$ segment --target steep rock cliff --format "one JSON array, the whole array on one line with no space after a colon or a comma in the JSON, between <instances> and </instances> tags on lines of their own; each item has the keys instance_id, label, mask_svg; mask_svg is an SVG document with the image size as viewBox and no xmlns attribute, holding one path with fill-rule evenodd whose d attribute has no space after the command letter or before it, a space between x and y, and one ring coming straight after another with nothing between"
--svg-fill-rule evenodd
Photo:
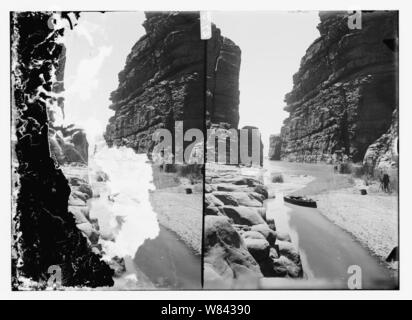
<instances>
[{"instance_id":1,"label":"steep rock cliff","mask_svg":"<svg viewBox=\"0 0 412 320\"><path fill-rule=\"evenodd\" d=\"M116 113L110 119L106 130L105 139L109 145L125 145L133 148L139 152L149 152L153 146L152 135L157 128L168 128L173 134L175 121L183 120L184 129L195 128L203 129L205 121L205 104L207 109L207 119L213 122L226 122L237 128L238 121L238 107L239 101L238 80L240 64L240 50L234 43L220 35L220 30L213 26L211 40L200 40L200 22L198 13L178 12L147 12L144 25L146 33L133 47L131 52L127 58L125 67L119 74L119 87L111 94L112 108Z\"/></svg>"},{"instance_id":2,"label":"steep rock cliff","mask_svg":"<svg viewBox=\"0 0 412 320\"><path fill-rule=\"evenodd\" d=\"M386 169L392 167L398 167L399 163L399 150L398 129L399 125L398 120L398 109L395 109L392 118L392 123L390 127L387 132L386 132L372 144L368 148L365 154L364 161L371 164L375 167L382 169Z\"/></svg>"},{"instance_id":3,"label":"steep rock cliff","mask_svg":"<svg viewBox=\"0 0 412 320\"><path fill-rule=\"evenodd\" d=\"M392 113L398 104L397 81L398 60L397 53L398 27L398 17L397 12L382 11L368 12L363 11L362 16L362 29L352 29L348 28L348 12L320 12L319 36L307 50L301 61L300 69L293 77L293 90L284 97L287 105L284 109L290 113L281 130L282 147L281 158L302 161L329 160L335 151L342 150L355 161L362 161L368 146L387 131L391 125Z\"/></svg>"},{"instance_id":4,"label":"steep rock cliff","mask_svg":"<svg viewBox=\"0 0 412 320\"><path fill-rule=\"evenodd\" d=\"M270 135L269 140L269 159L272 160L280 160L281 158L281 149L282 141L280 135Z\"/></svg>"}]
</instances>

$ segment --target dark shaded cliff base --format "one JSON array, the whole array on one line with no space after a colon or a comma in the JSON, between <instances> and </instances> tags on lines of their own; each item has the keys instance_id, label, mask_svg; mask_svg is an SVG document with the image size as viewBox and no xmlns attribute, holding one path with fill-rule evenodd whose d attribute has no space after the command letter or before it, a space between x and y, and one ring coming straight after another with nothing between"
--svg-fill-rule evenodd
<instances>
[{"instance_id":1,"label":"dark shaded cliff base","mask_svg":"<svg viewBox=\"0 0 412 320\"><path fill-rule=\"evenodd\" d=\"M62 273L61 285L72 287L92 287L113 285L113 272L106 263L100 260L101 255L94 253L88 240L76 226L76 219L68 209L68 205L71 189L67 180L62 171L50 155L48 107L46 101L53 102L62 107L63 101L56 99L55 95L63 90L63 76L65 56L65 49L63 45L56 42L58 36L62 35L64 30L52 30L48 27L49 13L11 13L12 57L15 67L12 71L12 108L14 125L16 130L15 155L18 165L13 174L14 188L18 190L13 214L12 286L13 290L36 289L44 289L52 284L46 284L54 270L60 269ZM53 76L56 76L57 83L53 83ZM42 90L39 99L39 86ZM56 74L51 73L56 69Z\"/></svg>"},{"instance_id":2,"label":"dark shaded cliff base","mask_svg":"<svg viewBox=\"0 0 412 320\"><path fill-rule=\"evenodd\" d=\"M281 235L276 232L275 221L266 218L266 209L263 204L264 200L268 198L267 188L263 185L260 169L254 168L243 168L213 164L207 164L206 169L204 243L204 286L208 289L249 289L258 288L260 279L264 277L282 277L297 278L302 277L303 273L299 254L287 235Z\"/></svg>"},{"instance_id":3,"label":"dark shaded cliff base","mask_svg":"<svg viewBox=\"0 0 412 320\"><path fill-rule=\"evenodd\" d=\"M286 160L312 162L321 161L330 161L335 151L342 152L355 162L363 161L368 147L388 131L392 123L392 114L398 105L398 54L397 50L398 32L398 13L394 11L363 11L362 16L362 29L348 29L348 12L320 12L319 37L307 50L301 61L300 69L293 77L293 90L285 96L286 105L285 110L290 113L281 130L281 158ZM387 45L394 42L395 46Z\"/></svg>"}]
</instances>

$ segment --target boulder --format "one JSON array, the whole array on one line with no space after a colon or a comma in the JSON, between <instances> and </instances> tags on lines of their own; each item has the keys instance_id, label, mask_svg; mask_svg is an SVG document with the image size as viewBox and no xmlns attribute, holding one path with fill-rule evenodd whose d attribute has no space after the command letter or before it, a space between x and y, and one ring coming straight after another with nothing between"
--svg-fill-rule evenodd
<instances>
[{"instance_id":1,"label":"boulder","mask_svg":"<svg viewBox=\"0 0 412 320\"><path fill-rule=\"evenodd\" d=\"M205 223L204 230L205 244L206 248L211 247L219 243L226 244L237 248L241 247L242 241L239 235L230 223L227 217L221 216L205 216Z\"/></svg>"},{"instance_id":2,"label":"boulder","mask_svg":"<svg viewBox=\"0 0 412 320\"><path fill-rule=\"evenodd\" d=\"M214 178L213 181L216 184L222 184L220 183L229 184L233 184L238 186L242 186L255 187L262 184L263 183L258 180L253 178L247 177L238 176L235 176L231 177L224 177Z\"/></svg>"},{"instance_id":3,"label":"boulder","mask_svg":"<svg viewBox=\"0 0 412 320\"><path fill-rule=\"evenodd\" d=\"M233 193L225 192L220 192L216 191L212 193L214 197L215 197L221 201L224 205L238 206L238 203L236 199L232 194Z\"/></svg>"},{"instance_id":4,"label":"boulder","mask_svg":"<svg viewBox=\"0 0 412 320\"><path fill-rule=\"evenodd\" d=\"M114 242L116 237L114 233L112 232L107 232L99 231L100 233L100 237L101 239L106 241L110 241Z\"/></svg>"},{"instance_id":5,"label":"boulder","mask_svg":"<svg viewBox=\"0 0 412 320\"><path fill-rule=\"evenodd\" d=\"M81 178L77 177L68 177L69 185L72 186L76 186L87 185L88 183L87 181Z\"/></svg>"},{"instance_id":6,"label":"boulder","mask_svg":"<svg viewBox=\"0 0 412 320\"><path fill-rule=\"evenodd\" d=\"M256 208L256 212L261 216L264 221L268 220L267 219L266 212L266 208L264 207L260 207L262 208Z\"/></svg>"},{"instance_id":7,"label":"boulder","mask_svg":"<svg viewBox=\"0 0 412 320\"><path fill-rule=\"evenodd\" d=\"M254 239L261 239L266 240L266 239L260 232L254 231L245 231L247 232L243 232L242 237L245 239L249 238Z\"/></svg>"},{"instance_id":8,"label":"boulder","mask_svg":"<svg viewBox=\"0 0 412 320\"><path fill-rule=\"evenodd\" d=\"M271 247L270 250L269 257L272 259L277 259L279 258L279 254L275 248Z\"/></svg>"},{"instance_id":9,"label":"boulder","mask_svg":"<svg viewBox=\"0 0 412 320\"><path fill-rule=\"evenodd\" d=\"M264 199L268 199L269 195L267 187L263 185L256 185L253 189L253 191L257 193L262 195Z\"/></svg>"},{"instance_id":10,"label":"boulder","mask_svg":"<svg viewBox=\"0 0 412 320\"><path fill-rule=\"evenodd\" d=\"M288 270L287 265L286 267L283 257L282 259L278 258L274 258L276 259L272 259L273 265L273 276L276 277L284 277L288 276Z\"/></svg>"},{"instance_id":11,"label":"boulder","mask_svg":"<svg viewBox=\"0 0 412 320\"><path fill-rule=\"evenodd\" d=\"M249 238L245 238L245 243L246 247L251 254L255 259L258 262L266 260L269 256L270 250L270 246L268 242L264 239Z\"/></svg>"},{"instance_id":12,"label":"boulder","mask_svg":"<svg viewBox=\"0 0 412 320\"><path fill-rule=\"evenodd\" d=\"M217 191L213 193L217 198L218 198L226 205L234 205L234 206L238 205L252 207L261 207L262 205L263 200L260 195L256 193L248 192L229 192Z\"/></svg>"},{"instance_id":13,"label":"boulder","mask_svg":"<svg viewBox=\"0 0 412 320\"><path fill-rule=\"evenodd\" d=\"M266 220L267 224L271 230L272 229L273 231L277 231L274 219L272 218L267 218Z\"/></svg>"},{"instance_id":14,"label":"boulder","mask_svg":"<svg viewBox=\"0 0 412 320\"><path fill-rule=\"evenodd\" d=\"M296 264L301 264L299 252L291 242L283 241L277 241L276 243L278 247L279 254L286 257L290 260L294 262Z\"/></svg>"},{"instance_id":15,"label":"boulder","mask_svg":"<svg viewBox=\"0 0 412 320\"><path fill-rule=\"evenodd\" d=\"M249 187L245 186L240 186L228 183L221 183L215 185L217 191L234 192L242 192L249 191Z\"/></svg>"},{"instance_id":16,"label":"boulder","mask_svg":"<svg viewBox=\"0 0 412 320\"><path fill-rule=\"evenodd\" d=\"M88 195L82 192L77 189L76 191L76 189L72 189L71 195L72 194L74 198L82 200L86 205L87 200L89 199Z\"/></svg>"},{"instance_id":17,"label":"boulder","mask_svg":"<svg viewBox=\"0 0 412 320\"><path fill-rule=\"evenodd\" d=\"M204 188L204 192L206 193L210 193L216 190L215 189L212 185L206 183Z\"/></svg>"},{"instance_id":18,"label":"boulder","mask_svg":"<svg viewBox=\"0 0 412 320\"><path fill-rule=\"evenodd\" d=\"M251 227L247 225L237 224L233 224L232 222L232 226L239 232L240 231L244 232L252 230L251 229Z\"/></svg>"},{"instance_id":19,"label":"boulder","mask_svg":"<svg viewBox=\"0 0 412 320\"><path fill-rule=\"evenodd\" d=\"M109 180L109 176L104 172L100 170L99 170L95 173L95 177L96 181L101 182L105 182Z\"/></svg>"},{"instance_id":20,"label":"boulder","mask_svg":"<svg viewBox=\"0 0 412 320\"><path fill-rule=\"evenodd\" d=\"M100 235L99 231L96 230L93 226L93 225L88 222L83 223L77 224L77 228L81 231L82 231L85 236L89 239L92 244L96 244L98 242Z\"/></svg>"},{"instance_id":21,"label":"boulder","mask_svg":"<svg viewBox=\"0 0 412 320\"><path fill-rule=\"evenodd\" d=\"M223 206L222 208L223 212L226 216L230 218L237 224L247 225L251 226L253 225L264 224L265 222L261 216L257 211L255 208L251 208L243 206Z\"/></svg>"},{"instance_id":22,"label":"boulder","mask_svg":"<svg viewBox=\"0 0 412 320\"><path fill-rule=\"evenodd\" d=\"M270 228L269 227L266 223L263 224L253 225L251 228L252 231L255 231L261 233L269 243L272 247L275 243L277 238L277 233Z\"/></svg>"},{"instance_id":23,"label":"boulder","mask_svg":"<svg viewBox=\"0 0 412 320\"><path fill-rule=\"evenodd\" d=\"M68 200L68 205L71 206L86 206L86 202L80 198L76 197L75 195L71 194Z\"/></svg>"},{"instance_id":24,"label":"boulder","mask_svg":"<svg viewBox=\"0 0 412 320\"><path fill-rule=\"evenodd\" d=\"M219 199L212 193L207 193L209 194L205 194L205 205L208 206L220 207L224 205L224 202L223 202Z\"/></svg>"},{"instance_id":25,"label":"boulder","mask_svg":"<svg viewBox=\"0 0 412 320\"><path fill-rule=\"evenodd\" d=\"M75 223L78 224L87 223L89 222L88 219L89 214L88 209L87 207L73 206L69 206L68 209L73 215L75 219Z\"/></svg>"},{"instance_id":26,"label":"boulder","mask_svg":"<svg viewBox=\"0 0 412 320\"><path fill-rule=\"evenodd\" d=\"M281 241L291 242L291 238L289 234L285 232L281 232L277 231L276 234L277 234L277 238L280 242Z\"/></svg>"},{"instance_id":27,"label":"boulder","mask_svg":"<svg viewBox=\"0 0 412 320\"><path fill-rule=\"evenodd\" d=\"M204 279L205 288L256 288L258 284L258 279L263 276L256 261L247 249L243 240L232 225L227 217L206 215L204 227L204 264L205 268Z\"/></svg>"},{"instance_id":28,"label":"boulder","mask_svg":"<svg viewBox=\"0 0 412 320\"><path fill-rule=\"evenodd\" d=\"M289 277L294 278L298 278L302 276L303 272L302 268L300 264L299 265L295 263L286 257L284 256L280 256L280 257L276 259L272 259L274 267L274 272L278 275L276 276L284 277L286 272Z\"/></svg>"},{"instance_id":29,"label":"boulder","mask_svg":"<svg viewBox=\"0 0 412 320\"><path fill-rule=\"evenodd\" d=\"M114 276L118 278L119 277L120 277L126 272L126 268L124 258L123 258L116 256L110 260L108 264L109 264L110 268L114 270Z\"/></svg>"},{"instance_id":30,"label":"boulder","mask_svg":"<svg viewBox=\"0 0 412 320\"><path fill-rule=\"evenodd\" d=\"M82 193L87 195L88 199L92 198L93 197L93 193L92 189L89 184L83 183L85 184L80 184L78 187L78 191L82 192Z\"/></svg>"},{"instance_id":31,"label":"boulder","mask_svg":"<svg viewBox=\"0 0 412 320\"><path fill-rule=\"evenodd\" d=\"M211 206L209 206L205 208L205 215L215 215L213 216L221 215L221 214L217 207Z\"/></svg>"}]
</instances>

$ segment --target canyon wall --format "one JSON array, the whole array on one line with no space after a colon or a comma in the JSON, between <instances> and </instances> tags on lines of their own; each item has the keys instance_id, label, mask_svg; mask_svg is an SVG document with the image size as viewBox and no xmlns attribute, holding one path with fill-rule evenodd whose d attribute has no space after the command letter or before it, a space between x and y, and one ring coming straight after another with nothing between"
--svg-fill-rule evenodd
<instances>
[{"instance_id":1,"label":"canyon wall","mask_svg":"<svg viewBox=\"0 0 412 320\"><path fill-rule=\"evenodd\" d=\"M183 121L184 130L194 128L204 129L205 123L227 123L232 127L237 127L239 118L238 112L239 96L238 82L240 63L240 49L230 40L221 36L220 30L213 25L211 40L200 40L200 28L199 13L177 12L147 12L144 26L146 33L133 47L126 60L125 68L119 73L119 86L111 95L112 104L110 108L116 112L110 119L105 134L105 138L109 146L128 146L139 152L149 152L153 147L152 134L159 128L165 128L174 133L175 121Z\"/></svg>"},{"instance_id":2,"label":"canyon wall","mask_svg":"<svg viewBox=\"0 0 412 320\"><path fill-rule=\"evenodd\" d=\"M320 37L313 42L302 59L299 70L293 77L293 90L285 96L286 105L285 110L289 112L289 116L284 122L281 132L281 158L293 161L329 161L336 151L342 151L354 161L362 161L369 146L389 130L392 122L392 114L398 105L398 55L397 51L398 31L398 13L393 11L363 11L362 16L362 29L349 29L347 12L321 12L319 25Z\"/></svg>"},{"instance_id":3,"label":"canyon wall","mask_svg":"<svg viewBox=\"0 0 412 320\"><path fill-rule=\"evenodd\" d=\"M269 140L269 159L272 160L280 160L281 158L281 151L282 141L280 135L270 135Z\"/></svg>"}]
</instances>

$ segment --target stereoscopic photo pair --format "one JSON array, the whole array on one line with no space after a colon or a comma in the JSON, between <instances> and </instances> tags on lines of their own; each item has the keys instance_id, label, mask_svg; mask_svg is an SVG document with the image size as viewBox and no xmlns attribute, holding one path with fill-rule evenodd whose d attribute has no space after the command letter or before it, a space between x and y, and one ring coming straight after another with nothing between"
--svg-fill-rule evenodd
<instances>
[{"instance_id":1,"label":"stereoscopic photo pair","mask_svg":"<svg viewBox=\"0 0 412 320\"><path fill-rule=\"evenodd\" d=\"M398 11L302 11L120 12L45 12L10 12L11 38L12 240L12 290L47 290L268 289L398 289L398 163Z\"/></svg>"}]
</instances>

